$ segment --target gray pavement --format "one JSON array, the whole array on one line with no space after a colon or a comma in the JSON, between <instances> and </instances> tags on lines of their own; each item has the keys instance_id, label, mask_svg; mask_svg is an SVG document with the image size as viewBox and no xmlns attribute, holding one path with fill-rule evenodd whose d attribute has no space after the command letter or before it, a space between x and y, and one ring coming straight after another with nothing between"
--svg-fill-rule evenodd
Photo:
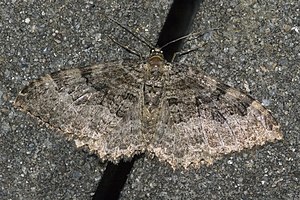
<instances>
[{"instance_id":1,"label":"gray pavement","mask_svg":"<svg viewBox=\"0 0 300 200\"><path fill-rule=\"evenodd\" d=\"M121 199L300 199L299 185L300 171L299 141L300 137L300 111L298 107L300 99L300 52L300 29L299 2L295 0L283 1L279 0L253 1L206 1L202 6L194 23L193 32L202 31L207 32L204 37L189 41L185 45L186 49L200 46L199 50L178 58L178 62L188 63L203 70L230 85L247 91L271 110L282 126L284 141L229 155L210 166L190 171L171 170L169 166L154 159L145 158L137 161L122 193ZM90 199L107 165L85 149L77 149L72 141L68 141L56 131L48 128L33 118L13 108L12 103L17 94L29 81L42 75L62 69L134 57L108 39L108 34L129 45L146 55L149 51L123 30L103 18L100 13L104 12L155 43L172 1L70 1L62 3L46 1L11 1L1 0L0 5L0 199L30 199L34 200L47 199ZM213 28L220 28L216 31L209 31Z\"/></svg>"}]
</instances>

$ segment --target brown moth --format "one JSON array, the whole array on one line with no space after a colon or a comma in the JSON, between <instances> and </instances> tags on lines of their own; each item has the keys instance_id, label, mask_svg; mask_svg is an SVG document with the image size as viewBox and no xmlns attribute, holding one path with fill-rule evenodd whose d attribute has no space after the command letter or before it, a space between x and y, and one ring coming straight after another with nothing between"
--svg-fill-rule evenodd
<instances>
[{"instance_id":1,"label":"brown moth","mask_svg":"<svg viewBox=\"0 0 300 200\"><path fill-rule=\"evenodd\" d=\"M78 147L86 145L102 159L117 162L121 159L129 159L136 154L143 153L157 156L159 160L169 163L173 169L180 168L197 168L204 163L208 164L228 153L238 151L282 139L280 127L268 110L263 107L260 103L248 95L216 80L206 75L195 67L190 66L180 63L169 63L164 60L162 53L159 49L154 49L147 60L125 60L121 61L65 70L46 75L32 82L19 93L14 104L23 111L27 112L63 133L70 139L74 140Z\"/></svg>"}]
</instances>

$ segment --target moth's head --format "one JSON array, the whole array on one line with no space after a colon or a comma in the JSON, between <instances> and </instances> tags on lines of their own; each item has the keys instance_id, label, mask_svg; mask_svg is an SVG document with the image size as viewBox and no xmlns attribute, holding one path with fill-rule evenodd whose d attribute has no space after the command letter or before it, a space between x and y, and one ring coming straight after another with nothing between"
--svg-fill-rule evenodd
<instances>
[{"instance_id":1,"label":"moth's head","mask_svg":"<svg viewBox=\"0 0 300 200\"><path fill-rule=\"evenodd\" d=\"M165 61L162 50L158 48L154 48L153 50L152 48L150 55L148 59L148 61L150 65L151 66L155 68L155 67L159 67L159 68L164 66L165 62Z\"/></svg>"}]
</instances>

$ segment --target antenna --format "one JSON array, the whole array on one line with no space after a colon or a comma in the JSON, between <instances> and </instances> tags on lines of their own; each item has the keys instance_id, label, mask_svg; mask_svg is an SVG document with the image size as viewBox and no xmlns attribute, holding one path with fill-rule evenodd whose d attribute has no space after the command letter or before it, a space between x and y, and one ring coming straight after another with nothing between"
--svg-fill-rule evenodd
<instances>
[{"instance_id":1,"label":"antenna","mask_svg":"<svg viewBox=\"0 0 300 200\"><path fill-rule=\"evenodd\" d=\"M187 35L180 37L169 42L165 44L161 47L159 48L162 49L167 46L180 40L194 36L199 36L197 35L203 36L203 35L207 33L205 32L206 33L201 32L197 32L195 33L187 34ZM213 28L215 29L210 29L213 30L217 30L220 28Z\"/></svg>"},{"instance_id":2,"label":"antenna","mask_svg":"<svg viewBox=\"0 0 300 200\"><path fill-rule=\"evenodd\" d=\"M128 32L133 36L143 43L144 44L150 49L154 49L155 47L144 37L140 35L139 36L135 33L123 25L117 21L105 15L103 16L107 17L107 18L112 21L121 27Z\"/></svg>"}]
</instances>

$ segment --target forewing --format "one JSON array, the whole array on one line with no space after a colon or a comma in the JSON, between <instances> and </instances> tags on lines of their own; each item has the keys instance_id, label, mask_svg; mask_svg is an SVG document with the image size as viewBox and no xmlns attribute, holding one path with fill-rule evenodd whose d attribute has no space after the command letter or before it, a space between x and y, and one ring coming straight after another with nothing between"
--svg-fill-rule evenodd
<instances>
[{"instance_id":1,"label":"forewing","mask_svg":"<svg viewBox=\"0 0 300 200\"><path fill-rule=\"evenodd\" d=\"M50 74L32 82L19 93L15 102L15 106L27 112L53 127L61 131L74 140L77 146L87 145L93 151L99 154L100 158L118 162L117 161L121 158L131 157L136 153L144 150L144 146L141 131L141 108L140 99L142 94L141 88L139 67L133 63L117 62L119 63L103 64L88 67L65 70Z\"/></svg>"},{"instance_id":2,"label":"forewing","mask_svg":"<svg viewBox=\"0 0 300 200\"><path fill-rule=\"evenodd\" d=\"M169 75L169 81L166 82L165 100L162 112L162 123L159 124L158 130L159 137L149 148L160 160L167 161L174 168L182 167L186 168L191 167L198 167L203 163L211 163L225 154L253 147L255 145L262 145L268 141L278 140L282 138L282 134L279 126L269 111L264 108L260 103L252 98L248 95L215 80L199 71L190 67L180 64L174 64Z\"/></svg>"}]
</instances>

